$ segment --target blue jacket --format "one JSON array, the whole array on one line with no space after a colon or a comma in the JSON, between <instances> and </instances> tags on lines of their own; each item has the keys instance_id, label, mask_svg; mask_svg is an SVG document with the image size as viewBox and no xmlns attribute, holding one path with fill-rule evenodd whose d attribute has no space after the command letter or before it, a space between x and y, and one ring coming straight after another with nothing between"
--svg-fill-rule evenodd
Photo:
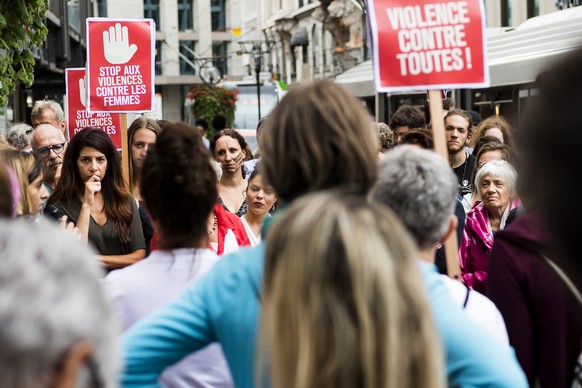
<instances>
[{"instance_id":1,"label":"blue jacket","mask_svg":"<svg viewBox=\"0 0 582 388\"><path fill-rule=\"evenodd\" d=\"M126 369L122 377L123 387L158 387L157 380L163 369L179 360L186 355L216 341L221 344L237 388L254 388L255 355L260 309L260 294L263 272L264 244L252 248L246 248L225 256L211 269L209 273L171 304L141 321L124 333ZM505 348L469 319L463 311L451 300L434 266L421 262L421 270L428 292L438 330L443 340L446 355L447 373L450 386L471 387L503 387L514 388L527 387L527 381L515 358L513 351Z\"/></svg>"}]
</instances>

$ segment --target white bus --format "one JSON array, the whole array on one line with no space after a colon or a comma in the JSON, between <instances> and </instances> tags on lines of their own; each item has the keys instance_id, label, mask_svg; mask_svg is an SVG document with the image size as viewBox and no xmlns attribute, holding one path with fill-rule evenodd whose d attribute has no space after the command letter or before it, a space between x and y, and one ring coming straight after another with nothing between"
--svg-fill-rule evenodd
<instances>
[{"instance_id":1,"label":"white bus","mask_svg":"<svg viewBox=\"0 0 582 388\"><path fill-rule=\"evenodd\" d=\"M259 115L259 109L256 79L250 76L248 80L246 77L243 81L231 82L226 82L222 87L237 89L239 93L237 97L234 124L234 129L256 129L259 119L269 114L277 104L280 98L280 93L278 85L275 81L267 80L263 81L260 85L260 118Z\"/></svg>"}]
</instances>

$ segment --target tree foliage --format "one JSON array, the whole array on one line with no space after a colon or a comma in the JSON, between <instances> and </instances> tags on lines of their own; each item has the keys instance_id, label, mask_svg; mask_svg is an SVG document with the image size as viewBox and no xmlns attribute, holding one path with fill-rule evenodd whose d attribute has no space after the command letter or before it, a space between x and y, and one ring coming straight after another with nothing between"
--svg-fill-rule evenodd
<instances>
[{"instance_id":1,"label":"tree foliage","mask_svg":"<svg viewBox=\"0 0 582 388\"><path fill-rule=\"evenodd\" d=\"M44 23L45 16L48 9L48 0L0 0L0 106L6 105L9 94L14 90L16 80L20 81L27 87L31 86L34 80L34 66L35 62L32 50L34 46L40 46L47 36L48 30Z\"/></svg>"}]
</instances>

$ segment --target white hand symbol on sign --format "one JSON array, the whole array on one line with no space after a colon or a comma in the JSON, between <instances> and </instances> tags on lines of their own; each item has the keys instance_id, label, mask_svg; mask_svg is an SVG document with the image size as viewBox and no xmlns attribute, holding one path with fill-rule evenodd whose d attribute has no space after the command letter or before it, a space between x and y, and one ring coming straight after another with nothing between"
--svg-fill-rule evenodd
<instances>
[{"instance_id":1,"label":"white hand symbol on sign","mask_svg":"<svg viewBox=\"0 0 582 388\"><path fill-rule=\"evenodd\" d=\"M121 23L117 23L114 28L113 26L109 27L109 31L105 30L103 32L104 54L107 61L112 64L125 64L131 59L137 50L137 45L133 44L129 45L128 27L126 26L121 27Z\"/></svg>"},{"instance_id":2,"label":"white hand symbol on sign","mask_svg":"<svg viewBox=\"0 0 582 388\"><path fill-rule=\"evenodd\" d=\"M79 80L80 100L81 104L86 108L86 93L85 80L84 78L80 78Z\"/></svg>"}]
</instances>

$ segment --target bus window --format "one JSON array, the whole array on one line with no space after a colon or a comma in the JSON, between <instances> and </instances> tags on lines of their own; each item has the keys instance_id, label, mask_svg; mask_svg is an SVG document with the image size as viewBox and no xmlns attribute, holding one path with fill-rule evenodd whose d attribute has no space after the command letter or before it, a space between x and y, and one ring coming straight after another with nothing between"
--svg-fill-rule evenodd
<instances>
[{"instance_id":1,"label":"bus window","mask_svg":"<svg viewBox=\"0 0 582 388\"><path fill-rule=\"evenodd\" d=\"M518 107L516 103L517 102L518 90L516 86L509 86L504 88L490 89L484 89L472 91L472 105L471 109L477 111L483 119L493 115L502 116L513 125L514 125L518 118Z\"/></svg>"},{"instance_id":2,"label":"bus window","mask_svg":"<svg viewBox=\"0 0 582 388\"><path fill-rule=\"evenodd\" d=\"M234 129L256 129L259 120L258 113L258 100L256 84L238 85L239 93L237 97L234 125ZM270 84L265 84L260 87L261 108L260 112L262 118L271 112L278 102L277 86Z\"/></svg>"}]
</instances>

